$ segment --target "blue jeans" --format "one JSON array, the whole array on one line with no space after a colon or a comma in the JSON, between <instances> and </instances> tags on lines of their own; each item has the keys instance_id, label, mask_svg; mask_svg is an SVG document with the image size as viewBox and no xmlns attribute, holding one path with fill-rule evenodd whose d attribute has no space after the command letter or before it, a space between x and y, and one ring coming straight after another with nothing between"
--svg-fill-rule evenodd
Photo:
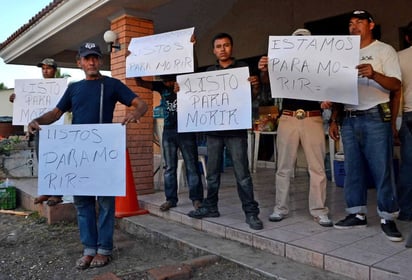
<instances>
[{"instance_id":1,"label":"blue jeans","mask_svg":"<svg viewBox=\"0 0 412 280\"><path fill-rule=\"evenodd\" d=\"M399 218L407 220L412 220L412 181L410 177L412 173L412 135L406 124L407 119L412 120L412 112L404 112L402 119L402 124L399 133L401 144L400 148L401 160L400 171L399 175L398 196L398 201L400 209Z\"/></svg>"},{"instance_id":2,"label":"blue jeans","mask_svg":"<svg viewBox=\"0 0 412 280\"><path fill-rule=\"evenodd\" d=\"M391 123L382 121L378 109L376 108L363 115L351 117L345 117L341 129L345 160L344 159L346 175L344 185L344 190L347 207L346 211L351 214L358 213L367 213L367 196L366 167L369 167L377 193L377 211L379 216L387 220L394 220L397 214L398 208L395 196L395 186L393 166L393 140L392 136Z\"/></svg>"},{"instance_id":3,"label":"blue jeans","mask_svg":"<svg viewBox=\"0 0 412 280\"><path fill-rule=\"evenodd\" d=\"M84 247L83 255L87 255L94 256L96 253L104 255L111 255L113 247L113 240L115 217L115 198L111 196L98 197L90 196L74 196L74 202L77 212L77 218L80 235L80 240ZM97 219L96 206L96 200L99 206L98 215Z\"/></svg>"},{"instance_id":4,"label":"blue jeans","mask_svg":"<svg viewBox=\"0 0 412 280\"><path fill-rule=\"evenodd\" d=\"M164 157L166 166L164 176L164 187L166 200L175 204L178 202L177 187L177 173L178 153L178 149L180 149L185 164L187 181L189 190L189 198L193 201L197 200L202 201L204 196L203 189L198 161L198 154L196 136L194 133L177 133L176 129L163 129L163 139L162 141Z\"/></svg>"},{"instance_id":5,"label":"blue jeans","mask_svg":"<svg viewBox=\"0 0 412 280\"><path fill-rule=\"evenodd\" d=\"M221 172L222 168L224 147L226 146L231 156L233 163L233 168L237 184L237 191L242 204L242 208L246 215L247 216L259 214L258 204L254 199L253 184L249 169L247 154L247 137L233 137L215 136L207 135L207 152L208 156L207 167L207 197L204 202L204 206L213 209L218 209L218 194L220 186Z\"/></svg>"}]
</instances>

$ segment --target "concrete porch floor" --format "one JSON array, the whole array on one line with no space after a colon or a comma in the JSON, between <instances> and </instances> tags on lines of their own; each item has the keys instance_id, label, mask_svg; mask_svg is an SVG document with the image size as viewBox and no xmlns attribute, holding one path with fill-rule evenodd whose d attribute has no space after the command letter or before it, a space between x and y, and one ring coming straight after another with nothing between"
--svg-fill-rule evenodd
<instances>
[{"instance_id":1,"label":"concrete porch floor","mask_svg":"<svg viewBox=\"0 0 412 280\"><path fill-rule=\"evenodd\" d=\"M178 206L167 212L160 212L159 207L165 200L163 191L159 190L152 194L139 196L140 207L148 209L151 214L189 226L212 235L234 240L260 250L298 262L355 279L375 280L380 279L409 279L412 274L412 249L405 248L405 242L392 242L385 237L380 228L380 221L376 211L376 193L374 189L368 189L368 227L361 229L355 229L341 230L322 227L315 223L309 213L307 199L308 195L309 177L304 169L299 169L292 181L290 200L291 214L280 222L275 223L268 221L268 217L272 212L275 199L275 170L268 168L258 168L256 173L252 173L255 192L255 199L259 202L260 210L260 217L264 224L264 229L257 231L250 229L246 223L235 186L234 174L230 168L226 168L222 175L222 182L219 197L219 210L222 215L218 218L207 218L200 220L190 218L186 215L192 208L191 202L188 198L187 187L180 190ZM330 217L336 222L346 216L343 189L328 181L327 205L330 210ZM408 222L397 221L398 228L406 238L412 230L412 223Z\"/></svg>"}]
</instances>

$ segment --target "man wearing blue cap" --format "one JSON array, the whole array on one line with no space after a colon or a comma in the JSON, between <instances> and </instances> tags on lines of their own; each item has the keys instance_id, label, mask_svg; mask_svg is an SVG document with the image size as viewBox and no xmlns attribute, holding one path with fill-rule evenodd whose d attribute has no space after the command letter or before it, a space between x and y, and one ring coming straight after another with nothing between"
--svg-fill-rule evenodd
<instances>
[{"instance_id":1,"label":"man wearing blue cap","mask_svg":"<svg viewBox=\"0 0 412 280\"><path fill-rule=\"evenodd\" d=\"M112 123L114 109L117 102L134 107L123 119L122 124L126 124L130 122L138 122L147 110L147 104L119 80L114 78L100 75L100 68L102 61L102 54L99 46L94 43L84 43L79 49L77 57L77 64L85 72L85 79L69 85L63 96L54 109L31 121L28 126L29 133L33 133L39 130L41 124L50 124L56 121L67 111L72 111L72 124L80 124ZM84 247L83 255L76 263L77 269L85 269L89 267L101 267L107 265L111 259L113 247L113 239L115 215L115 198L111 196L74 196L74 204L77 210L77 218L81 241ZM97 219L96 200L99 208ZM103 92L103 104L99 101Z\"/></svg>"}]
</instances>

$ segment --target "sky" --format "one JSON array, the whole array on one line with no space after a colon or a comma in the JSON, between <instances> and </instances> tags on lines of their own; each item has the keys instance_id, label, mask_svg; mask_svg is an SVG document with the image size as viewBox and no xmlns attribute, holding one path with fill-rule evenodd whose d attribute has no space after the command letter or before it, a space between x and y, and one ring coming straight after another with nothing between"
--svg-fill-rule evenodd
<instances>
[{"instance_id":1,"label":"sky","mask_svg":"<svg viewBox=\"0 0 412 280\"><path fill-rule=\"evenodd\" d=\"M16 31L51 2L53 0L22 0L16 1L4 0L0 0L0 5L3 9L2 15L0 17L0 42L3 42ZM32 66L26 66L9 64L5 64L2 58L0 58L0 83L2 83L9 88L14 88L14 79L38 79L42 78L40 67ZM84 79L84 73L79 69L61 68L61 74L70 74L69 82Z\"/></svg>"}]
</instances>

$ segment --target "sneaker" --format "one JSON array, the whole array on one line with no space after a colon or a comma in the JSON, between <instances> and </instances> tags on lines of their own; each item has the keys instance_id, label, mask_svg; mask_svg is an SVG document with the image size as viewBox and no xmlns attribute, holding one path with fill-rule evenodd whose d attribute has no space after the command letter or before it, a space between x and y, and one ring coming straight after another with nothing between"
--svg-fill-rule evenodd
<instances>
[{"instance_id":1,"label":"sneaker","mask_svg":"<svg viewBox=\"0 0 412 280\"><path fill-rule=\"evenodd\" d=\"M324 214L326 215L320 215L314 218L316 222L320 225L324 227L332 227L333 225L332 219L331 221L328 216L328 215Z\"/></svg>"},{"instance_id":2,"label":"sneaker","mask_svg":"<svg viewBox=\"0 0 412 280\"><path fill-rule=\"evenodd\" d=\"M188 214L188 216L192 218L201 219L207 217L219 217L220 215L219 211L216 209L211 209L202 206L202 207L199 208L195 210L190 211Z\"/></svg>"},{"instance_id":3,"label":"sneaker","mask_svg":"<svg viewBox=\"0 0 412 280\"><path fill-rule=\"evenodd\" d=\"M199 200L194 200L192 203L195 210L199 209L202 205L202 202Z\"/></svg>"},{"instance_id":4,"label":"sneaker","mask_svg":"<svg viewBox=\"0 0 412 280\"><path fill-rule=\"evenodd\" d=\"M176 203L174 203L171 201L167 201L165 202L162 204L161 204L159 209L164 212L164 211L168 211L171 207L172 208L176 207Z\"/></svg>"},{"instance_id":5,"label":"sneaker","mask_svg":"<svg viewBox=\"0 0 412 280\"><path fill-rule=\"evenodd\" d=\"M269 221L274 222L278 222L284 219L285 215L275 212L273 212L269 217Z\"/></svg>"},{"instance_id":6,"label":"sneaker","mask_svg":"<svg viewBox=\"0 0 412 280\"><path fill-rule=\"evenodd\" d=\"M366 216L358 214L349 214L349 215L345 217L346 218L338 222L334 225L334 228L339 229L359 228L362 228L367 226L367 220Z\"/></svg>"},{"instance_id":7,"label":"sneaker","mask_svg":"<svg viewBox=\"0 0 412 280\"><path fill-rule=\"evenodd\" d=\"M388 239L395 242L399 242L403 240L402 234L398 231L397 227L394 221L390 220L381 219L381 228L382 230L385 234Z\"/></svg>"},{"instance_id":8,"label":"sneaker","mask_svg":"<svg viewBox=\"0 0 412 280\"><path fill-rule=\"evenodd\" d=\"M261 220L256 216L258 215L251 215L246 217L246 223L248 224L250 228L255 230L259 230L263 229L263 224Z\"/></svg>"}]
</instances>

